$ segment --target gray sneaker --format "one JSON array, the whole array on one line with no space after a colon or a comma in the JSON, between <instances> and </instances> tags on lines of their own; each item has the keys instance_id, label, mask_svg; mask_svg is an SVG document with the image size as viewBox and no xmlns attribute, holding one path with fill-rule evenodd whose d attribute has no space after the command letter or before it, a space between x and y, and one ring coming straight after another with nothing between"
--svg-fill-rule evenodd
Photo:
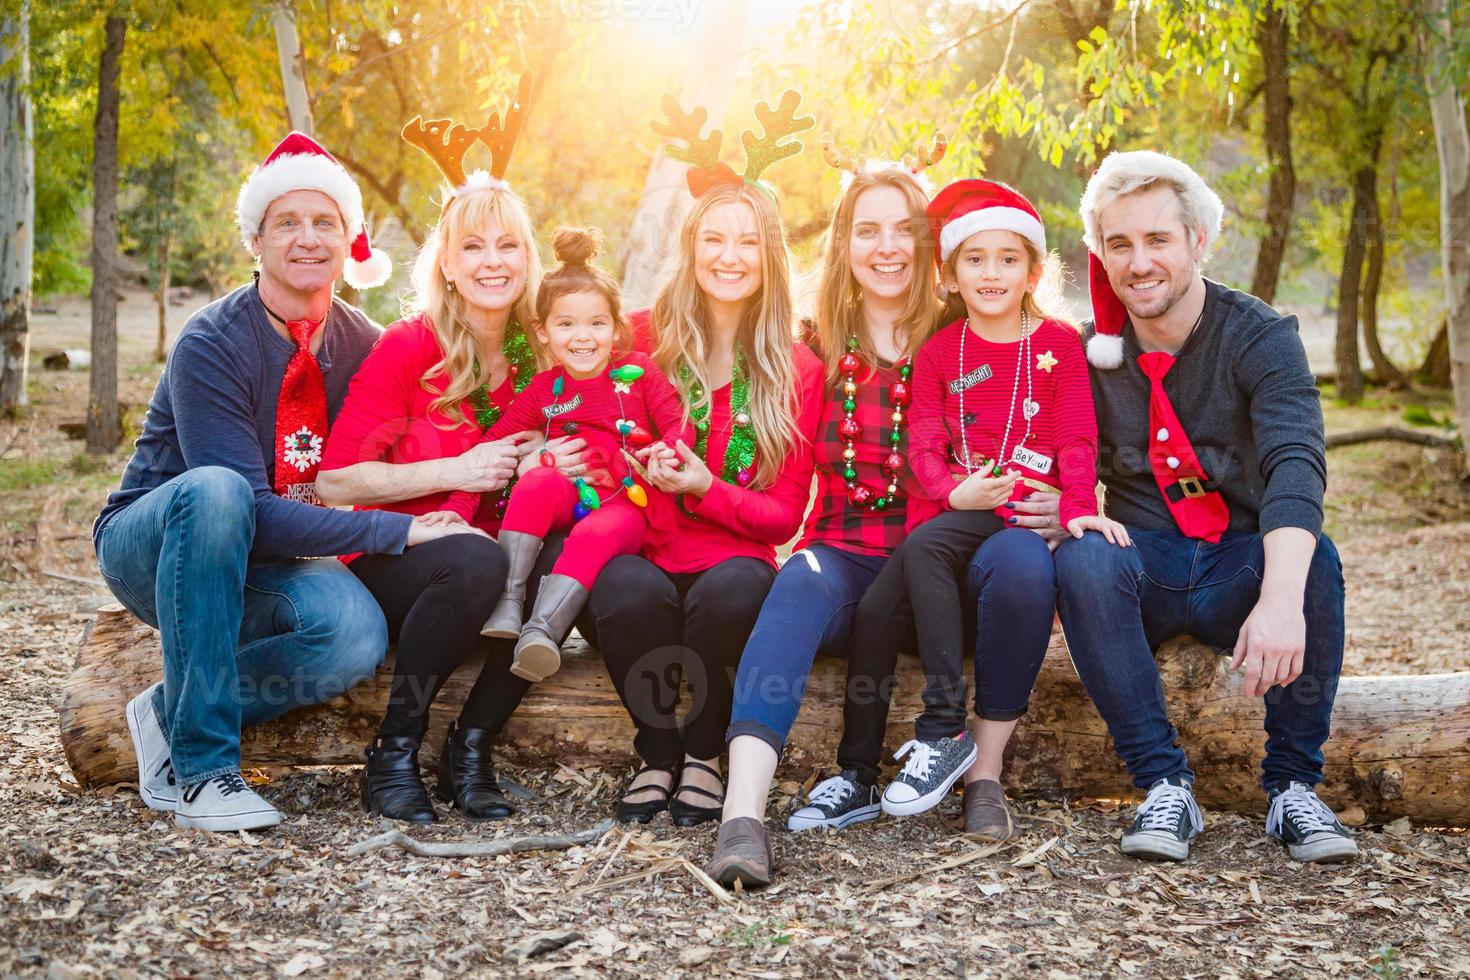
<instances>
[{"instance_id":1,"label":"gray sneaker","mask_svg":"<svg viewBox=\"0 0 1470 980\"><path fill-rule=\"evenodd\" d=\"M146 689L127 704L125 711L128 728L134 748L138 771L139 796L150 809L161 811L175 811L178 804L178 790L171 761L171 750L157 717L153 702L154 692L163 685L159 682Z\"/></svg>"},{"instance_id":2,"label":"gray sneaker","mask_svg":"<svg viewBox=\"0 0 1470 980\"><path fill-rule=\"evenodd\" d=\"M1123 853L1146 859L1180 861L1188 857L1191 841L1203 830L1204 820L1189 783L1181 777L1170 777L1153 783L1146 798L1137 810L1133 824L1122 837L1120 847Z\"/></svg>"},{"instance_id":3,"label":"gray sneaker","mask_svg":"<svg viewBox=\"0 0 1470 980\"><path fill-rule=\"evenodd\" d=\"M807 804L791 814L787 824L788 830L797 831L822 828L842 829L855 823L874 820L880 815L881 809L876 786L863 782L855 770L847 770L839 775L824 780L812 789Z\"/></svg>"},{"instance_id":4,"label":"gray sneaker","mask_svg":"<svg viewBox=\"0 0 1470 980\"><path fill-rule=\"evenodd\" d=\"M266 828L280 824L282 814L247 786L238 772L231 772L184 786L175 815L176 826L216 832L233 832Z\"/></svg>"},{"instance_id":5,"label":"gray sneaker","mask_svg":"<svg viewBox=\"0 0 1470 980\"><path fill-rule=\"evenodd\" d=\"M1303 782L1290 782L1285 788L1277 787L1270 795L1270 806L1266 823L1266 833L1287 845L1290 856L1297 861L1323 863L1353 860L1358 856L1358 848L1350 833L1337 819L1334 813L1317 795L1313 787Z\"/></svg>"},{"instance_id":6,"label":"gray sneaker","mask_svg":"<svg viewBox=\"0 0 1470 980\"><path fill-rule=\"evenodd\" d=\"M966 731L957 736L932 740L910 740L895 755L895 759L909 757L898 778L885 789L881 804L884 813L904 816L922 813L936 806L977 757L977 747Z\"/></svg>"}]
</instances>

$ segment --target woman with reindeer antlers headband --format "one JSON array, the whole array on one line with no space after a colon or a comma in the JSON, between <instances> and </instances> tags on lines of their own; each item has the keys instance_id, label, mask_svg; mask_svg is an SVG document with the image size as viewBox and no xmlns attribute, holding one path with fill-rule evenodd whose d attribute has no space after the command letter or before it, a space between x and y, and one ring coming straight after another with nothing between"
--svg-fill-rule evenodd
<instances>
[{"instance_id":1,"label":"woman with reindeer antlers headband","mask_svg":"<svg viewBox=\"0 0 1470 980\"><path fill-rule=\"evenodd\" d=\"M507 558L489 535L499 532L506 491L521 464L537 463L538 433L525 432L482 444L481 438L538 370L538 354L526 332L542 273L526 206L503 179L533 95L527 74L503 120L495 112L479 131L443 120L412 120L403 130L404 139L429 154L449 185L438 222L421 249L414 270L416 314L388 327L353 382L325 449L318 489L324 501L423 515L470 531L396 555L343 556L383 607L398 653L389 706L366 755L361 804L371 812L410 822L432 822L438 817L419 773L418 752L429 721L429 707L452 672L476 645L506 577ZM492 770L491 742L530 686L508 673L511 644L496 642L441 752L437 788L441 796L472 820L501 818L513 813ZM581 439L545 444L567 475L579 476ZM490 149L491 170L465 173L463 159L477 141Z\"/></svg>"},{"instance_id":2,"label":"woman with reindeer antlers headband","mask_svg":"<svg viewBox=\"0 0 1470 980\"><path fill-rule=\"evenodd\" d=\"M775 547L793 537L807 503L812 470L811 445L823 393L821 364L803 344L795 343L789 260L774 193L758 179L769 165L801 152L801 142L786 138L813 125L811 118L796 116L800 95L787 91L774 110L762 102L755 110L764 135L743 134L747 163L743 176L719 161L720 131L702 137L705 109L684 113L670 95L662 102L669 121L651 124L656 133L676 142L665 146L670 157L691 165L686 179L695 203L680 228L676 269L664 284L652 309L632 313L636 347L647 352L678 388L698 434L692 444L659 442L643 453L650 485L672 496L669 520L651 523L641 555L617 557L597 580L589 605L609 673L636 726L635 748L644 763L616 808L620 820L646 822L666 808L678 826L692 826L719 817L722 787L718 768L729 717L734 667L776 573ZM680 678L688 680L693 702L680 720Z\"/></svg>"},{"instance_id":3,"label":"woman with reindeer antlers headband","mask_svg":"<svg viewBox=\"0 0 1470 980\"><path fill-rule=\"evenodd\" d=\"M910 359L937 326L939 306L935 290L934 244L925 232L928 197L919 173L943 155L942 137L932 149L903 163L862 165L828 147L828 161L844 171L844 187L829 228L819 292L814 342L824 362L826 388L814 450L818 487L798 548L778 574L741 658L729 733L730 774L721 827L708 873L723 884L757 888L772 881L774 856L764 818L770 783L801 704L815 654L848 645L858 603L904 535L908 484L905 475L907 409L910 403ZM849 697L847 728L857 731L850 716L864 707ZM871 690L869 709L887 711Z\"/></svg>"}]
</instances>

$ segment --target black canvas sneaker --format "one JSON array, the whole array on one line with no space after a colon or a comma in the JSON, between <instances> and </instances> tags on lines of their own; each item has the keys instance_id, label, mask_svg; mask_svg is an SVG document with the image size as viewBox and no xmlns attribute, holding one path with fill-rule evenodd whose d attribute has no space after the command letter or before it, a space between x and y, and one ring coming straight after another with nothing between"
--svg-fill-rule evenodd
<instances>
[{"instance_id":1,"label":"black canvas sneaker","mask_svg":"<svg viewBox=\"0 0 1470 980\"><path fill-rule=\"evenodd\" d=\"M1267 834L1283 842L1292 858L1299 861L1325 863L1352 860L1358 856L1358 847L1348 831L1337 819L1334 813L1317 795L1310 785L1300 782L1291 782L1284 787L1278 787L1269 794L1270 804L1266 824Z\"/></svg>"},{"instance_id":2,"label":"black canvas sneaker","mask_svg":"<svg viewBox=\"0 0 1470 980\"><path fill-rule=\"evenodd\" d=\"M1187 859L1191 841L1204 829L1204 820L1189 783L1181 777L1171 777L1154 783L1150 788L1147 797L1139 807L1132 825L1120 840L1122 853L1146 859L1179 861Z\"/></svg>"},{"instance_id":3,"label":"black canvas sneaker","mask_svg":"<svg viewBox=\"0 0 1470 980\"><path fill-rule=\"evenodd\" d=\"M862 782L855 770L845 770L841 774L824 780L815 786L809 795L807 805L793 812L788 819L787 830L796 831L822 828L841 829L855 823L874 820L880 815L881 807L877 786Z\"/></svg>"},{"instance_id":4,"label":"black canvas sneaker","mask_svg":"<svg viewBox=\"0 0 1470 980\"><path fill-rule=\"evenodd\" d=\"M966 731L958 736L933 740L910 740L895 755L895 759L909 757L898 778L885 789L882 798L882 811L891 815L915 815L926 811L937 805L976 759L977 747Z\"/></svg>"}]
</instances>

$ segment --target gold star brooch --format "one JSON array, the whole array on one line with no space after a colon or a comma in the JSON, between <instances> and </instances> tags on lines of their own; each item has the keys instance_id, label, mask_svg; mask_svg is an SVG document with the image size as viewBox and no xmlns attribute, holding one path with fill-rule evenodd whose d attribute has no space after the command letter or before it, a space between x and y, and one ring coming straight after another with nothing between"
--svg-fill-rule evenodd
<instances>
[{"instance_id":1,"label":"gold star brooch","mask_svg":"<svg viewBox=\"0 0 1470 980\"><path fill-rule=\"evenodd\" d=\"M1050 373L1054 367L1058 362L1050 350L1037 355L1037 369Z\"/></svg>"}]
</instances>

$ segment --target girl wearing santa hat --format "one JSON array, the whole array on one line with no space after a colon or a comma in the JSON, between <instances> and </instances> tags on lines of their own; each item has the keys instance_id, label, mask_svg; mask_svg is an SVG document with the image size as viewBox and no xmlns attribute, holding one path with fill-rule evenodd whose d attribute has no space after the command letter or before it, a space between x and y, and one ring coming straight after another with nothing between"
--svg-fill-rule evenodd
<instances>
[{"instance_id":1,"label":"girl wearing santa hat","mask_svg":"<svg viewBox=\"0 0 1470 980\"><path fill-rule=\"evenodd\" d=\"M891 815L917 814L938 805L956 781L965 777L965 830L1003 839L1011 834L1011 820L999 781L1004 748L1026 705L1049 641L1055 608L1055 578L1047 542L1019 527L1011 504L1034 492L1059 495L1060 522L1073 537L1095 529L1119 546L1129 544L1125 529L1096 512L1096 423L1083 348L1077 329L1047 315L1036 296L1048 290L1045 230L1032 203L1003 183L962 179L941 190L927 209L951 323L926 343L914 363L914 420L907 460L922 491L907 511L910 534L863 605L884 609L887 620L912 621L925 674L924 713L916 720L915 735L896 755L907 760L899 776L883 793L882 808ZM956 575L972 558L980 600L974 642L977 684L975 736L967 730L964 680L965 622Z\"/></svg>"},{"instance_id":2,"label":"girl wearing santa hat","mask_svg":"<svg viewBox=\"0 0 1470 980\"><path fill-rule=\"evenodd\" d=\"M807 677L818 651L845 647L853 628L856 605L903 536L909 488L901 483L910 404L910 359L937 324L931 242L922 233L927 195L915 173L933 159L914 164L866 164L828 158L845 171L845 187L835 211L824 256L813 341L824 363L826 388L814 445L817 493L795 552L780 569L741 657L729 732L730 774L721 827L708 871L720 883L751 888L771 882L774 855L764 818L771 780L803 699Z\"/></svg>"}]
</instances>

